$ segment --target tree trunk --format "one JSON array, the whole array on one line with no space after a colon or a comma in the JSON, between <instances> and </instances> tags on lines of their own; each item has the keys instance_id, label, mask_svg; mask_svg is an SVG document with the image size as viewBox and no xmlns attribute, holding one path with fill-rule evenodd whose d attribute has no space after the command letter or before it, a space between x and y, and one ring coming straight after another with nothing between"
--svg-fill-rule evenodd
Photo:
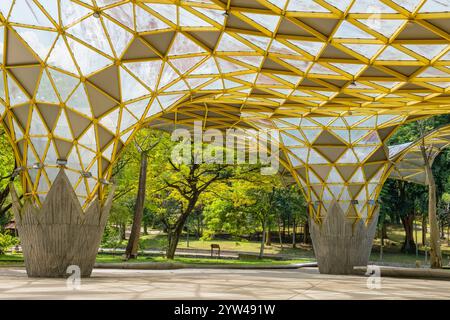
<instances>
[{"instance_id":1,"label":"tree trunk","mask_svg":"<svg viewBox=\"0 0 450 320\"><path fill-rule=\"evenodd\" d=\"M405 233L405 236L401 251L402 252L410 254L411 253L415 253L416 247L414 240L413 232L414 214L408 214L407 216L401 217L401 218Z\"/></svg>"},{"instance_id":2,"label":"tree trunk","mask_svg":"<svg viewBox=\"0 0 450 320\"><path fill-rule=\"evenodd\" d=\"M280 220L282 219L278 218L278 231L279 237L280 247L282 251L283 249L283 240L281 230L281 222Z\"/></svg>"},{"instance_id":3,"label":"tree trunk","mask_svg":"<svg viewBox=\"0 0 450 320\"><path fill-rule=\"evenodd\" d=\"M293 225L292 241L292 247L295 248L296 248L296 221L294 218Z\"/></svg>"},{"instance_id":4,"label":"tree trunk","mask_svg":"<svg viewBox=\"0 0 450 320\"><path fill-rule=\"evenodd\" d=\"M265 238L266 232L265 228L265 223L263 223L262 237L261 242L260 249L259 258L262 259L264 255Z\"/></svg>"},{"instance_id":5,"label":"tree trunk","mask_svg":"<svg viewBox=\"0 0 450 320\"><path fill-rule=\"evenodd\" d=\"M385 239L389 239L387 233L387 227L386 223L383 222L382 227L382 238Z\"/></svg>"},{"instance_id":6,"label":"tree trunk","mask_svg":"<svg viewBox=\"0 0 450 320\"><path fill-rule=\"evenodd\" d=\"M439 230L437 222L436 209L436 188L434 178L431 178L432 182L429 185L429 213L430 235L430 260L432 268L442 268L442 257L440 247Z\"/></svg>"},{"instance_id":7,"label":"tree trunk","mask_svg":"<svg viewBox=\"0 0 450 320\"><path fill-rule=\"evenodd\" d=\"M290 217L288 217L287 226L287 233L289 236L290 230ZM286 238L286 236L284 233L284 238Z\"/></svg>"},{"instance_id":8,"label":"tree trunk","mask_svg":"<svg viewBox=\"0 0 450 320\"><path fill-rule=\"evenodd\" d=\"M306 220L304 226L304 234L303 236L304 240L304 244L308 244L310 243L309 230L309 224L308 220Z\"/></svg>"},{"instance_id":9,"label":"tree trunk","mask_svg":"<svg viewBox=\"0 0 450 320\"><path fill-rule=\"evenodd\" d=\"M202 218L200 215L198 218L198 230L197 237L200 238L202 237L203 230L202 223Z\"/></svg>"},{"instance_id":10,"label":"tree trunk","mask_svg":"<svg viewBox=\"0 0 450 320\"><path fill-rule=\"evenodd\" d=\"M122 240L126 240L126 225L127 224L123 223L119 225L120 233L120 239Z\"/></svg>"},{"instance_id":11,"label":"tree trunk","mask_svg":"<svg viewBox=\"0 0 450 320\"><path fill-rule=\"evenodd\" d=\"M145 221L143 226L144 230L144 234L147 235L148 235L148 225Z\"/></svg>"},{"instance_id":12,"label":"tree trunk","mask_svg":"<svg viewBox=\"0 0 450 320\"><path fill-rule=\"evenodd\" d=\"M440 248L439 229L437 220L436 207L436 186L429 159L426 153L426 149L423 143L421 147L422 155L424 160L429 192L428 211L428 215L430 227L430 258L431 268L442 268L442 256Z\"/></svg>"},{"instance_id":13,"label":"tree trunk","mask_svg":"<svg viewBox=\"0 0 450 320\"><path fill-rule=\"evenodd\" d=\"M182 227L181 229L177 227L175 229L170 232L169 239L169 244L166 255L167 259L173 260L174 259L179 240L180 237L182 232Z\"/></svg>"},{"instance_id":14,"label":"tree trunk","mask_svg":"<svg viewBox=\"0 0 450 320\"><path fill-rule=\"evenodd\" d=\"M424 246L426 245L426 241L427 229L427 218L424 214L422 217L422 246Z\"/></svg>"},{"instance_id":15,"label":"tree trunk","mask_svg":"<svg viewBox=\"0 0 450 320\"><path fill-rule=\"evenodd\" d=\"M195 207L199 195L194 195L189 201L188 205L185 211L181 215L177 221L174 229L169 232L169 245L166 254L167 259L173 260L175 256L176 251L179 241L181 235L187 219Z\"/></svg>"},{"instance_id":16,"label":"tree trunk","mask_svg":"<svg viewBox=\"0 0 450 320\"><path fill-rule=\"evenodd\" d=\"M6 213L8 211L3 208L7 198L8 198L10 191L9 183L0 193L0 218L4 216Z\"/></svg>"},{"instance_id":17,"label":"tree trunk","mask_svg":"<svg viewBox=\"0 0 450 320\"><path fill-rule=\"evenodd\" d=\"M447 228L447 243L449 247L450 245L450 225L448 225Z\"/></svg>"},{"instance_id":18,"label":"tree trunk","mask_svg":"<svg viewBox=\"0 0 450 320\"><path fill-rule=\"evenodd\" d=\"M268 230L266 232L266 244L267 246L271 246L271 232L272 231Z\"/></svg>"},{"instance_id":19,"label":"tree trunk","mask_svg":"<svg viewBox=\"0 0 450 320\"><path fill-rule=\"evenodd\" d=\"M189 249L190 242L189 235L190 237L189 230L188 226L187 225L186 228L186 245Z\"/></svg>"},{"instance_id":20,"label":"tree trunk","mask_svg":"<svg viewBox=\"0 0 450 320\"><path fill-rule=\"evenodd\" d=\"M126 250L125 255L127 259L133 259L137 258L141 228L142 219L143 217L145 200L146 184L147 171L148 163L148 158L146 153L142 151L141 156L139 183L138 190L135 207L135 212L132 226L130 236Z\"/></svg>"}]
</instances>

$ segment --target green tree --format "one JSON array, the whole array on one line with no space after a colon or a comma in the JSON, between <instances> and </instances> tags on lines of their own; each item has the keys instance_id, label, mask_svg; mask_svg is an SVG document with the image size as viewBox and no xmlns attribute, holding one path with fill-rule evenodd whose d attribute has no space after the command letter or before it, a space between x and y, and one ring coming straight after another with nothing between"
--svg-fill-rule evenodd
<instances>
[{"instance_id":1,"label":"green tree","mask_svg":"<svg viewBox=\"0 0 450 320\"><path fill-rule=\"evenodd\" d=\"M3 222L10 219L7 215L8 212L11 207L11 204L9 200L9 184L13 179L13 173L15 166L14 154L6 133L3 128L0 128L0 150L2 150L0 153L0 223L3 219Z\"/></svg>"},{"instance_id":2,"label":"green tree","mask_svg":"<svg viewBox=\"0 0 450 320\"><path fill-rule=\"evenodd\" d=\"M440 250L439 235L439 228L437 214L437 199L440 199L439 194L442 189L440 186L444 180L447 180L448 174L448 170L436 170L436 164L434 174L432 168L433 160L431 154L427 149L424 140L420 148L425 165L424 166L428 190L428 222L430 226L430 246L431 266L434 268L440 268L442 265L442 256ZM450 123L450 115L440 115L408 124L400 128L396 134L390 139L390 143L400 143L411 142L423 137L429 132L439 127ZM406 196L412 199L421 197L417 195ZM422 223L425 227L423 231L426 231L426 227L426 223ZM447 177L441 177L442 173ZM445 167L448 168L448 162ZM439 164L439 161L434 162Z\"/></svg>"},{"instance_id":3,"label":"green tree","mask_svg":"<svg viewBox=\"0 0 450 320\"><path fill-rule=\"evenodd\" d=\"M262 234L260 248L259 258L262 259L264 254L264 250L266 241L267 234L269 237L268 231L272 225L274 221L275 215L275 187L273 186L271 190L269 190L262 188L253 188L248 190L248 195L253 199L253 203L247 207L248 212L249 212L255 221L259 223Z\"/></svg>"},{"instance_id":4,"label":"green tree","mask_svg":"<svg viewBox=\"0 0 450 320\"><path fill-rule=\"evenodd\" d=\"M292 224L292 245L294 249L296 246L296 240L295 236L296 230L296 226L307 221L307 216L306 205L305 200L300 190L297 186L293 186L289 187L281 187L276 189L275 196L275 205L274 209L278 220L278 230L280 241L281 248L283 244L281 233L281 224L285 225L287 220L287 225Z\"/></svg>"},{"instance_id":5,"label":"green tree","mask_svg":"<svg viewBox=\"0 0 450 320\"><path fill-rule=\"evenodd\" d=\"M128 223L131 219L131 212L130 207L132 204L132 198L128 198L128 203L124 201L118 201L113 203L111 210L109 219L109 223L118 233L121 240L125 240L126 227Z\"/></svg>"},{"instance_id":6,"label":"green tree","mask_svg":"<svg viewBox=\"0 0 450 320\"><path fill-rule=\"evenodd\" d=\"M228 198L221 196L206 206L203 213L205 225L208 231L206 236L210 238L212 234L223 233L228 233L235 237L240 237L254 231L257 227L252 219L241 203L240 204L233 202L231 197Z\"/></svg>"},{"instance_id":7,"label":"green tree","mask_svg":"<svg viewBox=\"0 0 450 320\"><path fill-rule=\"evenodd\" d=\"M172 195L179 199L181 204L178 217L173 224L168 225L169 244L166 257L173 260L179 240L181 234L184 228L187 219L194 210L203 194L216 183L220 181L225 180L231 176L232 172L228 165L218 165L198 164L194 163L190 164L174 164L169 157L168 161L170 165L166 170L166 174L162 178L162 183L166 189L171 191Z\"/></svg>"},{"instance_id":8,"label":"green tree","mask_svg":"<svg viewBox=\"0 0 450 320\"><path fill-rule=\"evenodd\" d=\"M387 220L388 215L391 221L401 221L405 232L404 240L401 249L402 252L409 253L415 253L416 249L416 244L414 240L413 225L417 209L417 198L424 190L423 186L418 185L398 180L388 180L385 184L381 196L381 200L382 204L380 212L381 219L383 223Z\"/></svg>"}]
</instances>

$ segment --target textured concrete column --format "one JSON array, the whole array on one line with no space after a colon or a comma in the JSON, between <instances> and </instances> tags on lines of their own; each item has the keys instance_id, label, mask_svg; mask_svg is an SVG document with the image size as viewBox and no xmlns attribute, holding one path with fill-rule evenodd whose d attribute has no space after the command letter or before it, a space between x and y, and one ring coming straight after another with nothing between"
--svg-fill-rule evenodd
<instances>
[{"instance_id":1,"label":"textured concrete column","mask_svg":"<svg viewBox=\"0 0 450 320\"><path fill-rule=\"evenodd\" d=\"M327 274L349 274L353 273L353 267L358 266L366 266L368 263L377 224L379 209L377 204L371 219L366 222L363 220L354 221L347 219L338 203L335 202L330 205L325 217L320 225L311 218L310 225L310 232L313 244L315 255L318 262L319 272Z\"/></svg>"},{"instance_id":2,"label":"textured concrete column","mask_svg":"<svg viewBox=\"0 0 450 320\"><path fill-rule=\"evenodd\" d=\"M28 277L67 277L67 267L73 265L80 267L82 277L89 277L93 268L98 249L111 207L113 190L103 205L96 198L84 213L74 191L63 169L61 169L54 182L41 208L36 207L30 198L25 199L23 206L19 200L13 186L12 189L13 207L26 266Z\"/></svg>"}]
</instances>

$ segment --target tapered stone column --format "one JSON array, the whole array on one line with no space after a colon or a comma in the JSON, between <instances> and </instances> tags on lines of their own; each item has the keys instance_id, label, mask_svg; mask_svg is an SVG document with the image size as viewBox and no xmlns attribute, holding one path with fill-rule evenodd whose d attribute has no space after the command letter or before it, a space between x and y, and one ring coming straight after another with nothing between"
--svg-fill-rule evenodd
<instances>
[{"instance_id":1,"label":"tapered stone column","mask_svg":"<svg viewBox=\"0 0 450 320\"><path fill-rule=\"evenodd\" d=\"M99 246L110 211L114 191L112 189L105 203L101 204L99 200L95 199L84 213L69 180L62 168L58 174L41 208L37 207L30 198L26 198L22 206L13 185L12 190L13 208L24 257L27 274L31 277L65 277L70 275L66 273L68 266L74 265L80 267L81 277L89 277L92 271Z\"/></svg>"},{"instance_id":2,"label":"tapered stone column","mask_svg":"<svg viewBox=\"0 0 450 320\"><path fill-rule=\"evenodd\" d=\"M331 274L352 274L355 266L366 266L368 263L377 224L379 210L378 204L370 220L366 223L362 220L354 222L346 218L341 208L337 202L333 202L329 208L325 217L320 224L313 219L310 220L310 233L312 240L315 254L318 264L320 273Z\"/></svg>"}]
</instances>

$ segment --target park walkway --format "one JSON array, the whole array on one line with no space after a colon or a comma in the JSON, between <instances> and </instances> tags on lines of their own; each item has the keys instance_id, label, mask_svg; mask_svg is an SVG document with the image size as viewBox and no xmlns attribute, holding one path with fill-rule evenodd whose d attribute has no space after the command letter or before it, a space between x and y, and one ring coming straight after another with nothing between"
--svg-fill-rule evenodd
<instances>
[{"instance_id":1,"label":"park walkway","mask_svg":"<svg viewBox=\"0 0 450 320\"><path fill-rule=\"evenodd\" d=\"M0 299L284 299L446 299L450 299L449 281L436 280L387 278L382 278L379 289L370 289L367 285L367 276L340 276L319 274L317 268L309 268L297 270L211 270L207 269L159 270L94 270L92 278L82 279L79 291L66 286L66 279L51 279L27 278L24 268L0 268Z\"/></svg>"}]
</instances>

